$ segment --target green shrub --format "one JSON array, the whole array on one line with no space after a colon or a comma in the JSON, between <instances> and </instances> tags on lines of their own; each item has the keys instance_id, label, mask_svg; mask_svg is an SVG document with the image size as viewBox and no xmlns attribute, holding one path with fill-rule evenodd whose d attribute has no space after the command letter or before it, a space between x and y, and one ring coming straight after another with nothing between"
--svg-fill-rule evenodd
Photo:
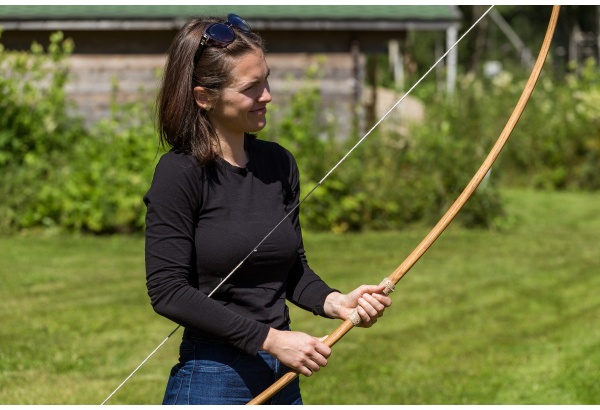
<instances>
[{"instance_id":1,"label":"green shrub","mask_svg":"<svg viewBox=\"0 0 600 410\"><path fill-rule=\"evenodd\" d=\"M74 146L72 162L63 171L65 184L54 191L53 196L56 204L60 210L58 224L72 230L82 230L98 233L129 233L142 231L144 227L145 208L142 199L150 185L156 161L163 152L158 146L158 136L154 127L153 106L142 102L123 104L113 103L109 117L102 119L90 129L90 137Z\"/></svg>"},{"instance_id":2,"label":"green shrub","mask_svg":"<svg viewBox=\"0 0 600 410\"><path fill-rule=\"evenodd\" d=\"M595 190L600 189L600 120L597 107L600 102L600 72L596 63L590 59L580 71L574 70L562 81L553 78L549 67L540 79L524 113L499 161L505 171L504 184L545 189L576 189ZM510 94L516 103L517 93L524 87L524 81L515 81L511 79L492 88L493 97Z\"/></svg>"},{"instance_id":3,"label":"green shrub","mask_svg":"<svg viewBox=\"0 0 600 410\"><path fill-rule=\"evenodd\" d=\"M434 223L443 215L469 181L485 157L487 140L473 141L466 138L457 125L463 122L454 106L441 101L438 110L432 110L425 124L414 125L408 137L376 129L313 193L302 209L303 224L310 229L327 230L338 232L365 229L398 229L419 221ZM278 107L276 119L267 131L268 138L278 141L293 152L298 162L302 177L303 196L312 189L358 140L354 139L343 141L336 140L324 117L327 108L322 105L318 90L310 86L295 93L285 110ZM480 188L457 218L468 227L492 227L503 212L502 205L497 190L490 184L484 188ZM436 117L442 119L434 123Z\"/></svg>"},{"instance_id":4,"label":"green shrub","mask_svg":"<svg viewBox=\"0 0 600 410\"><path fill-rule=\"evenodd\" d=\"M17 52L0 49L0 64L6 74L0 78L0 230L7 231L36 227L51 227L72 231L84 231L97 233L134 232L143 230L145 211L142 198L149 186L156 161L161 152L158 147L158 137L154 129L154 112L153 105L141 102L122 104L113 101L110 115L89 128L84 127L83 121L69 113L73 106L67 99L64 88L68 78L68 67L66 60L74 45L59 32L50 36L50 45L46 53L39 44L33 44L30 52Z\"/></svg>"},{"instance_id":5,"label":"green shrub","mask_svg":"<svg viewBox=\"0 0 600 410\"><path fill-rule=\"evenodd\" d=\"M427 104L426 120L417 124L408 124L404 135L377 129L323 181L325 176L363 135L339 139L315 82L320 71L318 64L306 74L306 88L296 92L284 105L273 104L268 127L260 134L277 141L295 153L301 173L302 197L312 191L311 198L302 206L303 224L309 229L341 232L365 229L400 229L414 222L435 223L459 195L479 167L503 128L526 82L506 72L492 79L462 76L452 99L437 91L435 82L424 82L414 93ZM74 108L64 93L69 71L66 60L73 48L72 42L56 32L51 36L48 51L34 43L29 52L6 51L0 45L0 65L4 74L0 79L0 231L39 227L98 233L139 232L143 230L145 211L142 198L150 184L156 162L162 153L154 126L154 108L152 103L139 102L123 104L113 101L109 116L86 129L82 120L72 114ZM520 121L491 172L458 215L457 221L469 227L502 227L503 205L497 189L501 186L524 186L548 189L600 189L600 119L597 108L600 104L600 75L597 66L591 59L585 66L569 75L564 83L552 78L548 70L541 78Z\"/></svg>"},{"instance_id":6,"label":"green shrub","mask_svg":"<svg viewBox=\"0 0 600 410\"><path fill-rule=\"evenodd\" d=\"M46 53L38 43L32 44L30 52L7 51L0 45L0 66L3 71L0 81L0 230L52 224L52 209L48 209L42 198L48 185L60 181L60 170L69 165L71 149L79 138L87 137L82 121L67 113L72 106L67 100L64 89L68 76L68 68L65 62L73 47L73 43L57 32L50 36L50 45Z\"/></svg>"}]
</instances>

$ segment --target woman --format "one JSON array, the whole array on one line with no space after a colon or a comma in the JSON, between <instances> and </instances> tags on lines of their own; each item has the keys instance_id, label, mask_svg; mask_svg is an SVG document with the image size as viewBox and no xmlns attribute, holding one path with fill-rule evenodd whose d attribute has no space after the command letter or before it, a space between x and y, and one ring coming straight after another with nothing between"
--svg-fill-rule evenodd
<instances>
[{"instance_id":1,"label":"woman","mask_svg":"<svg viewBox=\"0 0 600 410\"><path fill-rule=\"evenodd\" d=\"M271 100L268 81L269 69L265 59L263 42L239 16L229 15L226 22L215 19L193 19L182 28L170 47L158 104L161 141L172 149L159 160L150 189L144 198L147 207L146 252L147 288L155 311L185 327L180 350L180 361L172 368L163 404L245 404L291 369L308 376L327 364L331 349L318 338L290 330L286 300L323 317L345 319L356 308L364 327L371 326L392 301L382 293L383 286L362 286L345 295L329 287L308 266L303 246L299 217L299 176L294 157L278 144L257 139L254 134L266 125L266 106ZM297 378L271 399L271 404L302 404Z\"/></svg>"}]
</instances>

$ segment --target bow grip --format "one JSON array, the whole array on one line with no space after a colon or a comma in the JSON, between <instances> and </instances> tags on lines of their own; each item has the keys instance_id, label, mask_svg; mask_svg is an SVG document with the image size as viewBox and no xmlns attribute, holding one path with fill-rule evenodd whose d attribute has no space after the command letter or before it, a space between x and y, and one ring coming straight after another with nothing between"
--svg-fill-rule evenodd
<instances>
[{"instance_id":1,"label":"bow grip","mask_svg":"<svg viewBox=\"0 0 600 410\"><path fill-rule=\"evenodd\" d=\"M395 284L388 278L384 278L382 282L380 283L385 285L385 288L382 293L387 296L395 290ZM354 326L359 326L362 321L357 311L357 309L355 309L348 317L348 319L352 322Z\"/></svg>"}]
</instances>

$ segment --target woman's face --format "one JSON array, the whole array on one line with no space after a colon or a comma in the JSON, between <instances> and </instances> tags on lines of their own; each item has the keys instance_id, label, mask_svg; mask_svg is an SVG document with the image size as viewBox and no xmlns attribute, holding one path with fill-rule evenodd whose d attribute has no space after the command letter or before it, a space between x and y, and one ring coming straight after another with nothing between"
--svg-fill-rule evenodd
<instances>
[{"instance_id":1,"label":"woman's face","mask_svg":"<svg viewBox=\"0 0 600 410\"><path fill-rule=\"evenodd\" d=\"M266 126L266 105L272 100L268 81L269 69L262 51L257 50L245 54L235 62L230 75L231 81L222 91L212 110L208 113L208 117L219 136L233 136L249 132L258 132Z\"/></svg>"}]
</instances>

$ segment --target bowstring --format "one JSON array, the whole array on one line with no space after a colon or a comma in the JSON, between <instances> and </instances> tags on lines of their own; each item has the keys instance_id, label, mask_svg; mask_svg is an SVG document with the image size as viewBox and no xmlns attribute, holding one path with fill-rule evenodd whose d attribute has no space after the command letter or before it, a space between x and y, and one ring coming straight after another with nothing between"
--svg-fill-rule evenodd
<instances>
[{"instance_id":1,"label":"bowstring","mask_svg":"<svg viewBox=\"0 0 600 410\"><path fill-rule=\"evenodd\" d=\"M210 298L243 264L250 256L252 256L264 242L297 208L309 198L312 194L352 153L385 119L422 81L462 40L495 6L492 4L454 43L446 51L409 89L352 147L348 151L299 202L291 209L273 229L266 234L263 238L233 269L207 296ZM103 405L133 376L168 340L182 325L178 325L123 381L100 405Z\"/></svg>"}]
</instances>

